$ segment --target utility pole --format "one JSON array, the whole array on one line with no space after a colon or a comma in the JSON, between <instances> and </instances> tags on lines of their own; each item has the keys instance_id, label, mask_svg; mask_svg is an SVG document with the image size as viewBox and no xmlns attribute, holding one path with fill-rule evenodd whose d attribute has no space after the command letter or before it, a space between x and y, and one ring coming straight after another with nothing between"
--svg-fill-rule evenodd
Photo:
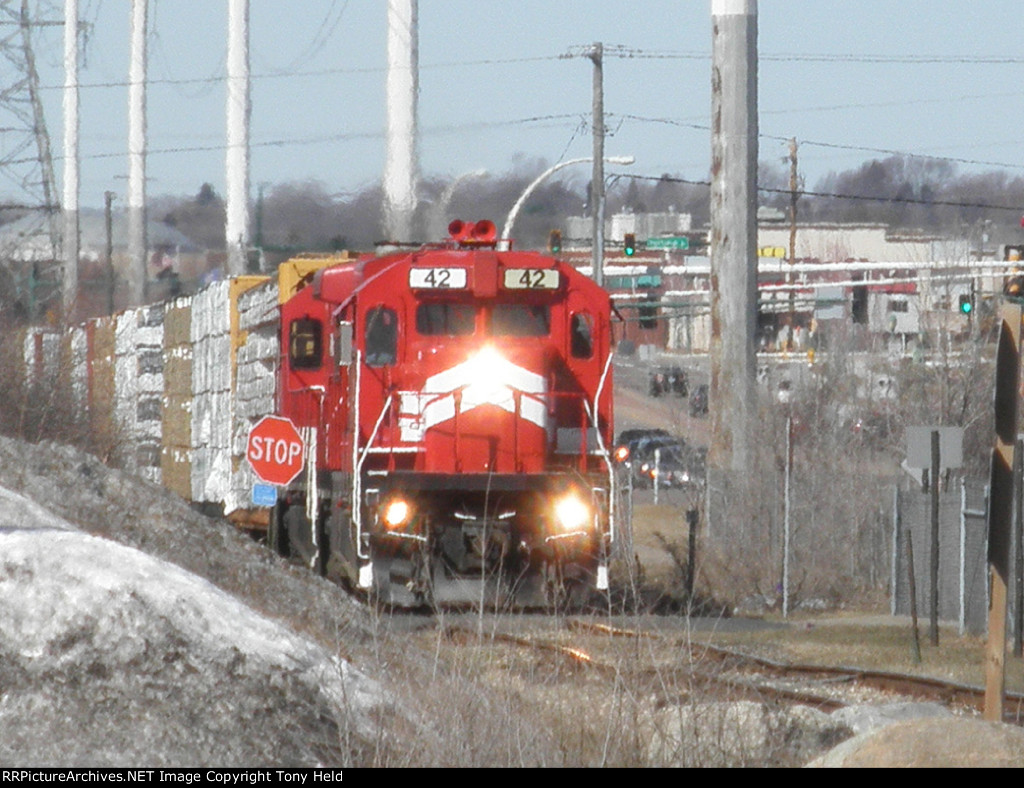
<instances>
[{"instance_id":1,"label":"utility pole","mask_svg":"<svg viewBox=\"0 0 1024 788\"><path fill-rule=\"evenodd\" d=\"M107 282L107 313L113 316L115 309L115 298L116 280L113 262L112 206L115 195L113 191L105 191L105 236L106 240L105 255Z\"/></svg>"},{"instance_id":2,"label":"utility pole","mask_svg":"<svg viewBox=\"0 0 1024 788\"><path fill-rule=\"evenodd\" d=\"M79 195L80 189L79 166L79 122L78 0L65 0L64 31L64 68L65 74L63 100L64 130L63 150L64 160L63 216L64 220L63 245L64 266L62 287L63 295L64 319L70 322L74 317L73 312L77 298L80 239L79 234Z\"/></svg>"},{"instance_id":3,"label":"utility pole","mask_svg":"<svg viewBox=\"0 0 1024 788\"><path fill-rule=\"evenodd\" d=\"M929 594L929 641L931 646L939 646L938 610L939 604L939 570L940 550L939 545L940 523L940 479L941 471L940 434L937 430L933 430L930 437L931 445L931 465L929 477L930 507Z\"/></svg>"},{"instance_id":4,"label":"utility pole","mask_svg":"<svg viewBox=\"0 0 1024 788\"><path fill-rule=\"evenodd\" d=\"M790 179L790 224L789 247L789 261L791 267L795 265L796 259L798 184L798 145L795 137L790 139L789 144ZM789 343L793 345L795 334L795 287L796 277L791 271L788 278L790 287L789 294L789 318L790 322Z\"/></svg>"},{"instance_id":5,"label":"utility pole","mask_svg":"<svg viewBox=\"0 0 1024 788\"><path fill-rule=\"evenodd\" d=\"M417 150L418 54L418 0L388 0L387 9L388 36L387 113L387 146L384 179L386 232L390 241L412 241L418 174Z\"/></svg>"},{"instance_id":6,"label":"utility pole","mask_svg":"<svg viewBox=\"0 0 1024 788\"><path fill-rule=\"evenodd\" d=\"M1006 298L1001 309L1001 321L996 356L996 371L994 405L995 444L992 451L990 466L988 521L987 535L988 539L989 600L988 635L985 659L986 690L983 717L986 721L1002 722L1005 703L1005 662L1008 589L1010 573L1013 509L1013 473L1018 425L1018 404L1021 368L1022 305L1017 298Z\"/></svg>"},{"instance_id":7,"label":"utility pole","mask_svg":"<svg viewBox=\"0 0 1024 788\"><path fill-rule=\"evenodd\" d=\"M146 40L147 28L148 0L131 0L131 48L129 102L129 176L128 211L129 235L128 241L129 257L129 306L144 304L147 288L146 165L147 143L146 110L147 54Z\"/></svg>"},{"instance_id":8,"label":"utility pole","mask_svg":"<svg viewBox=\"0 0 1024 788\"><path fill-rule=\"evenodd\" d=\"M593 228L592 233L592 268L594 281L599 286L603 286L605 195L604 170L604 154L605 132L603 98L603 61L604 49L602 43L598 42L591 47L590 58L594 65L593 76L593 160L591 196Z\"/></svg>"},{"instance_id":9,"label":"utility pole","mask_svg":"<svg viewBox=\"0 0 1024 788\"><path fill-rule=\"evenodd\" d=\"M249 140L251 109L249 58L249 32L250 10L249 0L229 0L228 60L226 185L226 233L228 274L239 275L246 272L250 230L249 223L250 154Z\"/></svg>"},{"instance_id":10,"label":"utility pole","mask_svg":"<svg viewBox=\"0 0 1024 788\"><path fill-rule=\"evenodd\" d=\"M712 70L711 302L711 396L712 436L710 458L713 467L737 473L750 469L753 459L753 430L756 417L756 356L754 343L757 303L757 169L758 145L757 96L757 0L712 0L713 55Z\"/></svg>"}]
</instances>

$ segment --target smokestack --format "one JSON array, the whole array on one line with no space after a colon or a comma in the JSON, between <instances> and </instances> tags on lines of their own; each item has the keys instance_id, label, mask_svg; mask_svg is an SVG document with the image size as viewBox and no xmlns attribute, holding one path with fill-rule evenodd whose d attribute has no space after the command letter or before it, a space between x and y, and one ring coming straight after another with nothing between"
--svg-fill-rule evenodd
<instances>
[{"instance_id":1,"label":"smokestack","mask_svg":"<svg viewBox=\"0 0 1024 788\"><path fill-rule=\"evenodd\" d=\"M79 108L78 15L78 0L65 0L64 33L64 64L65 76L63 98L64 138L63 215L64 220L63 243L64 270L63 275L63 302L65 319L72 320L77 297L80 238L79 233L79 197L80 189L79 160L79 131L80 127Z\"/></svg>"},{"instance_id":2,"label":"smokestack","mask_svg":"<svg viewBox=\"0 0 1024 788\"><path fill-rule=\"evenodd\" d=\"M250 165L249 132L251 113L249 62L249 0L229 0L229 11L227 117L226 193L226 235L229 275L239 275L246 272L250 222L249 211Z\"/></svg>"},{"instance_id":3,"label":"smokestack","mask_svg":"<svg viewBox=\"0 0 1024 788\"><path fill-rule=\"evenodd\" d=\"M387 146L384 178L385 220L388 239L396 241L412 241L418 172L417 153L418 34L418 0L388 0L388 69L386 93L387 101Z\"/></svg>"},{"instance_id":4,"label":"smokestack","mask_svg":"<svg viewBox=\"0 0 1024 788\"><path fill-rule=\"evenodd\" d=\"M129 97L129 190L128 194L129 248L129 305L139 305L145 301L147 285L146 173L146 154L147 144L146 111L147 51L146 43L148 6L147 0L132 0L131 15L131 49Z\"/></svg>"}]
</instances>

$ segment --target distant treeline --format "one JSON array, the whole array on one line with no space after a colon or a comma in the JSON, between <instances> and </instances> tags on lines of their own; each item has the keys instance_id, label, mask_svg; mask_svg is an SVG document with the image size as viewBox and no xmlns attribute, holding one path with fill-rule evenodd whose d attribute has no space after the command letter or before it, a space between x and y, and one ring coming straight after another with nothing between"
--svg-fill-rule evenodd
<instances>
[{"instance_id":1,"label":"distant treeline","mask_svg":"<svg viewBox=\"0 0 1024 788\"><path fill-rule=\"evenodd\" d=\"M868 161L854 169L831 173L812 186L799 183L798 217L800 221L881 222L895 229L916 229L964 236L988 221L997 227L1018 227L1024 210L1024 175L1012 175L1002 170L962 173L954 163L945 160L895 155ZM277 183L263 188L253 207L253 244L284 252L295 250L368 249L384 238L381 188L375 184L352 193L336 194L322 181ZM458 180L440 177L422 182L416 238L387 240L429 241L443 239L448 222L453 218L494 220L500 227L519 195L548 164L531 160L504 174L478 174ZM677 211L691 214L695 228L709 222L709 191L706 177L692 178L668 174L657 177L629 175L614 179L608 190L607 214L624 211L643 212ZM563 174L542 185L523 208L516 223L515 238L520 248L543 248L551 229L564 226L565 218L589 213L589 181L584 172ZM224 202L208 183L193 197L160 197L152 201L150 216L175 227L207 249L224 248ZM784 164L762 163L758 171L762 205L788 211L791 201L788 169Z\"/></svg>"}]
</instances>

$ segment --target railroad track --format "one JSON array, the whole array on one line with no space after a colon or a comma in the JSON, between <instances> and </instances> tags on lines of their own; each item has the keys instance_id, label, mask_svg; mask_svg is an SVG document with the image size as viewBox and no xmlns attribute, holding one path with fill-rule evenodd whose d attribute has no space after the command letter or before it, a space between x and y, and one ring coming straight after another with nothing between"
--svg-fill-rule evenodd
<instances>
[{"instance_id":1,"label":"railroad track","mask_svg":"<svg viewBox=\"0 0 1024 788\"><path fill-rule=\"evenodd\" d=\"M652 678L668 673L685 674L688 686L732 699L807 705L828 712L853 704L891 702L897 699L934 702L962 712L982 713L985 689L936 678L853 667L789 663L701 642L683 641L669 634L623 629L577 619L563 620L559 632L527 635L490 631L481 641L544 653L578 669L610 677L620 677L625 673ZM600 641L648 641L674 657L657 664L611 655ZM1004 721L1024 726L1024 693L1007 693ZM458 626L445 629L452 641L480 644L478 633ZM680 701L679 693L664 690L658 704L665 705ZM587 643L567 643L560 641L565 632L573 633ZM678 680L666 685L679 686Z\"/></svg>"}]
</instances>

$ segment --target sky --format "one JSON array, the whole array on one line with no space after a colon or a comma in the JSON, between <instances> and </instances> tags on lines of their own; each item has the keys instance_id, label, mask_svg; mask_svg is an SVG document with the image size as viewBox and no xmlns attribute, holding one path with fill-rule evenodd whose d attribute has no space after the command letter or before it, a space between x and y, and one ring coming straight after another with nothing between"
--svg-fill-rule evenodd
<instances>
[{"instance_id":1,"label":"sky","mask_svg":"<svg viewBox=\"0 0 1024 788\"><path fill-rule=\"evenodd\" d=\"M599 40L609 48L604 69L609 155L635 155L632 174L707 180L709 167L711 0L643 0L639 2L540 0L420 0L420 155L422 176L450 178L482 168L493 174L590 155L591 63L586 57L565 57ZM1012 121L1023 99L1024 54L1019 47L1024 20L1019 0L903 0L760 0L758 11L760 159L782 164L790 137L798 138L800 171L810 188L825 175L898 152L952 159L961 171L1004 169L1016 175L1024 171L1024 137ZM252 194L262 185L317 179L330 194L344 196L380 181L384 163L386 2L382 0L251 0ZM150 0L149 195L190 195L207 181L224 194L226 4ZM81 92L82 206L100 207L107 189L123 198L127 185L127 86L130 4L119 0L81 0L80 16L89 25ZM47 27L37 37L37 57L58 182L61 178L61 31ZM564 177L585 185L588 174L585 166L563 170ZM55 15L60 17L60 1L45 0Z\"/></svg>"}]
</instances>

